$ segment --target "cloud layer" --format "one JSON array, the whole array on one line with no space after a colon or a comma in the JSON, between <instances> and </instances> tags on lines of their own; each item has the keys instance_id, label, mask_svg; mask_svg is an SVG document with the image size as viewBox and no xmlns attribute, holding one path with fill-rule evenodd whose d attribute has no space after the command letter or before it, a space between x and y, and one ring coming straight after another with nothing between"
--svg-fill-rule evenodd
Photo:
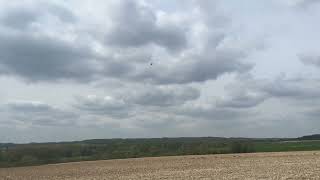
<instances>
[{"instance_id":1,"label":"cloud layer","mask_svg":"<svg viewBox=\"0 0 320 180\"><path fill-rule=\"evenodd\" d=\"M12 133L0 134L0 141L43 141L73 139L124 137L200 136L245 136L256 137L287 136L292 137L316 132L315 127L320 102L318 90L320 86L319 79L320 56L318 52L319 34L320 27L315 23L320 16L319 3L313 0L289 1L285 0L229 2L214 0L177 2L165 1L124 0L96 1L49 1L35 0L6 2L0 0L0 103L0 128L11 129ZM66 137L58 133L68 129ZM294 129L299 128L299 131L288 130L288 124ZM42 129L52 129L48 135ZM45 138L36 138L35 132Z\"/></svg>"}]
</instances>

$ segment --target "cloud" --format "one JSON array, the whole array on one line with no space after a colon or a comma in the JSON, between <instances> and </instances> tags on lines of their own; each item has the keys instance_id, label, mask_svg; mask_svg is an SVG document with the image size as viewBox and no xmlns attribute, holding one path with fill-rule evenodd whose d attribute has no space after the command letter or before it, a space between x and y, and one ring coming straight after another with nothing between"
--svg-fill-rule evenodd
<instances>
[{"instance_id":1,"label":"cloud","mask_svg":"<svg viewBox=\"0 0 320 180\"><path fill-rule=\"evenodd\" d=\"M308 117L304 120L309 121L313 121L313 123L318 123L320 113L319 108L315 107L313 108L311 110L311 108L300 112L304 117Z\"/></svg>"},{"instance_id":2,"label":"cloud","mask_svg":"<svg viewBox=\"0 0 320 180\"><path fill-rule=\"evenodd\" d=\"M53 108L52 107L48 105L41 102L33 101L18 101L16 102L11 102L5 105L10 109L10 110L24 112L36 112L34 113L40 112L49 111Z\"/></svg>"},{"instance_id":3,"label":"cloud","mask_svg":"<svg viewBox=\"0 0 320 180\"><path fill-rule=\"evenodd\" d=\"M250 74L245 75L235 76L230 82L225 84L223 89L224 93L219 96L214 96L213 101L217 108L228 109L245 110L257 110L270 102L279 101L287 106L296 107L294 106L308 107L312 104L317 104L320 96L318 89L320 88L320 83L319 79L315 78L295 77L278 76L277 78L273 79L256 78Z\"/></svg>"},{"instance_id":4,"label":"cloud","mask_svg":"<svg viewBox=\"0 0 320 180\"><path fill-rule=\"evenodd\" d=\"M265 95L252 92L246 92L242 93L239 93L226 98L223 98L217 101L217 105L218 107L231 108L246 108L255 107L260 104L264 102L266 100L267 96Z\"/></svg>"},{"instance_id":5,"label":"cloud","mask_svg":"<svg viewBox=\"0 0 320 180\"><path fill-rule=\"evenodd\" d=\"M198 120L219 121L237 121L242 118L246 116L248 117L250 113L244 111L218 106L216 104L214 100L211 100L207 102L202 102L196 101L190 102L176 108L176 109L172 110L172 113L181 116Z\"/></svg>"},{"instance_id":6,"label":"cloud","mask_svg":"<svg viewBox=\"0 0 320 180\"><path fill-rule=\"evenodd\" d=\"M126 89L120 93L116 93L112 95L101 97L103 96L90 95L86 97L76 97L76 102L74 105L75 108L81 111L89 113L95 115L100 115L108 117L117 118L123 118L138 117L140 116L139 112L150 111L160 111L162 110L157 108L172 106L177 106L196 99L200 97L200 93L197 89L190 87L173 87L169 86L161 87L156 87L148 86L148 88L144 87L137 87L137 89L128 90Z\"/></svg>"},{"instance_id":7,"label":"cloud","mask_svg":"<svg viewBox=\"0 0 320 180\"><path fill-rule=\"evenodd\" d=\"M237 77L235 81L225 86L226 92L225 97L217 99L217 106L225 108L254 108L268 100L273 99L279 99L282 101L295 101L301 103L304 101L316 101L320 95L318 88L320 88L320 82L318 79L298 78L288 78L281 76L275 79L263 79L255 78L250 75L248 76L243 76Z\"/></svg>"},{"instance_id":8,"label":"cloud","mask_svg":"<svg viewBox=\"0 0 320 180\"><path fill-rule=\"evenodd\" d=\"M304 63L306 65L311 65L316 67L320 67L320 55L312 54L302 54L304 55L300 55L299 57L302 63Z\"/></svg>"},{"instance_id":9,"label":"cloud","mask_svg":"<svg viewBox=\"0 0 320 180\"><path fill-rule=\"evenodd\" d=\"M72 28L76 22L76 17L69 9L59 4L29 1L21 4L12 2L4 5L4 10L0 14L0 75L12 75L31 82L44 81L71 80L80 82L92 80L93 76L97 74L99 64L96 55L91 47L85 41L78 37L79 33L74 32ZM74 34L74 38L70 37Z\"/></svg>"},{"instance_id":10,"label":"cloud","mask_svg":"<svg viewBox=\"0 0 320 180\"><path fill-rule=\"evenodd\" d=\"M226 52L222 52L211 50L213 51L201 54L191 55L186 58L180 59L178 62L167 65L161 64L156 64L152 67L149 68L144 71L137 72L137 74L132 74L129 78L137 80L143 80L143 78L147 82L158 84L183 84L195 82L202 82L213 79L217 79L221 75L228 73L243 73L248 71L252 68L252 64L240 62L237 60L244 56L238 54L231 51Z\"/></svg>"},{"instance_id":11,"label":"cloud","mask_svg":"<svg viewBox=\"0 0 320 180\"><path fill-rule=\"evenodd\" d=\"M316 1L253 1L249 3L243 2L212 1L208 0L179 2L167 1L124 0L96 1L84 0L80 2L74 0L47 2L41 0L13 1L0 1L0 102L10 102L0 106L0 125L11 124L11 128L28 126L32 129L55 129L51 131L62 132L74 125L73 137L109 137L158 136L239 135L298 135L295 131L286 130L287 124L293 123L293 127L305 127L301 132L306 132L315 123L317 108L320 104L319 77L320 57L315 49L317 45L317 33L320 26L314 23L320 15ZM10 101L16 99L27 99L38 100L47 103ZM283 71L288 75L278 77ZM77 133L78 127L82 131Z\"/></svg>"},{"instance_id":12,"label":"cloud","mask_svg":"<svg viewBox=\"0 0 320 180\"><path fill-rule=\"evenodd\" d=\"M68 9L67 5L60 4L30 3L26 6L20 5L9 8L1 17L4 21L0 25L0 75L12 75L31 82L52 82L67 80L83 83L114 79L119 81L155 84L185 84L216 79L220 76L227 73L243 73L251 70L252 64L241 61L248 55L244 49L235 48L225 45L224 39L228 36L227 28L225 24L210 22L201 19L202 15L195 14L195 20L188 19L180 14L172 15L164 12L160 12L146 4L130 0L120 2L110 1L106 18L110 21L111 25L104 29L105 40L100 39L101 30L91 31L85 29L86 21L81 21L80 17ZM190 44L186 41L188 36L203 36ZM198 32L197 26L197 19L204 29ZM154 66L149 68L149 63L154 61ZM208 12L205 16L211 16Z\"/></svg>"},{"instance_id":13,"label":"cloud","mask_svg":"<svg viewBox=\"0 0 320 180\"><path fill-rule=\"evenodd\" d=\"M305 8L311 7L318 4L320 2L317 0L296 0L295 3L295 5L296 7Z\"/></svg>"},{"instance_id":14,"label":"cloud","mask_svg":"<svg viewBox=\"0 0 320 180\"><path fill-rule=\"evenodd\" d=\"M0 112L3 116L8 118L7 123L10 121L14 122L18 122L18 124L25 126L62 126L71 125L75 123L78 117L75 113L63 110L49 105L41 102L31 101L18 101L14 102L10 102L1 106L5 111Z\"/></svg>"},{"instance_id":15,"label":"cloud","mask_svg":"<svg viewBox=\"0 0 320 180\"><path fill-rule=\"evenodd\" d=\"M118 118L125 118L129 116L130 116L131 110L132 109L131 105L127 104L124 100L115 98L111 96L99 97L94 95L90 95L86 97L77 97L77 101L74 105L74 107L81 111L90 113L94 115L104 115L109 117Z\"/></svg>"},{"instance_id":16,"label":"cloud","mask_svg":"<svg viewBox=\"0 0 320 180\"><path fill-rule=\"evenodd\" d=\"M1 19L4 25L9 27L19 29L23 29L27 27L30 24L35 21L37 17L37 13L31 10L24 9L21 9L17 10L11 10L11 12L7 12L6 14L2 15Z\"/></svg>"},{"instance_id":17,"label":"cloud","mask_svg":"<svg viewBox=\"0 0 320 180\"><path fill-rule=\"evenodd\" d=\"M188 101L191 101L196 99L200 97L200 92L196 89L191 87L185 86L187 87L181 86L170 86L158 87L154 87L150 86L152 87L144 87L135 91L128 92L128 94L123 95L127 102L130 103L143 106L156 106L165 107L170 106L181 105Z\"/></svg>"},{"instance_id":18,"label":"cloud","mask_svg":"<svg viewBox=\"0 0 320 180\"><path fill-rule=\"evenodd\" d=\"M3 10L0 14L0 18L2 22L2 24L13 29L18 30L25 30L29 28L34 23L41 23L45 19L51 16L56 18L63 22L69 22L67 23L75 22L76 18L74 14L68 9L62 6L52 3L43 3L45 2L34 3L26 2L25 4L9 3L5 4Z\"/></svg>"},{"instance_id":19,"label":"cloud","mask_svg":"<svg viewBox=\"0 0 320 180\"><path fill-rule=\"evenodd\" d=\"M313 99L319 97L320 94L318 90L319 86L320 85L318 80L307 79L303 78L295 79L281 79L281 78L265 84L260 87L260 89L264 91L270 95L271 96L281 98L283 97L300 100L307 99Z\"/></svg>"},{"instance_id":20,"label":"cloud","mask_svg":"<svg viewBox=\"0 0 320 180\"><path fill-rule=\"evenodd\" d=\"M166 48L169 50L179 50L185 47L187 43L186 34L185 30L174 24L159 24L159 20L154 10L147 6L141 4L136 1L128 0L114 3L110 3L113 5L110 12L111 12L109 17L112 22L112 26L110 31L107 34L105 38L107 45L113 45L123 47L134 47L147 45L151 44L155 44Z\"/></svg>"},{"instance_id":21,"label":"cloud","mask_svg":"<svg viewBox=\"0 0 320 180\"><path fill-rule=\"evenodd\" d=\"M5 74L14 75L30 81L51 81L69 79L79 81L87 81L92 78L97 70L97 62L93 59L93 55L88 47L67 42L62 40L45 37L40 37L22 34L16 35L6 34L8 35L0 34L0 52L1 56L0 61L0 66L2 70L1 74Z\"/></svg>"}]
</instances>

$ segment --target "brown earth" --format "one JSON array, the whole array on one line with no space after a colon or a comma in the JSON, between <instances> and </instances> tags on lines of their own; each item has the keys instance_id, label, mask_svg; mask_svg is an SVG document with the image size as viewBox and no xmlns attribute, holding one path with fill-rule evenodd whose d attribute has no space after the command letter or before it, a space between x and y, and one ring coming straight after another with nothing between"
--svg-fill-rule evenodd
<instances>
[{"instance_id":1,"label":"brown earth","mask_svg":"<svg viewBox=\"0 0 320 180\"><path fill-rule=\"evenodd\" d=\"M320 179L320 151L313 151L311 152L266 153L242 154L216 155L198 156L163 157L155 158L125 159L127 160L112 160L88 162L71 163L18 168L0 169L0 180L58 180L63 179L74 180L127 179L135 180L146 179L179 179L183 180L188 179L277 179Z\"/></svg>"}]
</instances>

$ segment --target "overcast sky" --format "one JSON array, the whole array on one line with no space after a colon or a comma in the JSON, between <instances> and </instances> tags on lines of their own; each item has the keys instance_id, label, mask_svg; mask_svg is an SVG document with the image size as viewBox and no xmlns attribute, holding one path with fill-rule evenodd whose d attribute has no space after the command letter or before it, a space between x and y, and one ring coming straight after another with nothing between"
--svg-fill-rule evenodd
<instances>
[{"instance_id":1,"label":"overcast sky","mask_svg":"<svg viewBox=\"0 0 320 180\"><path fill-rule=\"evenodd\" d=\"M239 1L213 0L155 0L151 1L143 0L42 0L0 0L0 142L26 142L65 141L98 138L169 137L186 136L267 137L295 137L307 134L320 133L320 45L320 0L243 0Z\"/></svg>"}]
</instances>

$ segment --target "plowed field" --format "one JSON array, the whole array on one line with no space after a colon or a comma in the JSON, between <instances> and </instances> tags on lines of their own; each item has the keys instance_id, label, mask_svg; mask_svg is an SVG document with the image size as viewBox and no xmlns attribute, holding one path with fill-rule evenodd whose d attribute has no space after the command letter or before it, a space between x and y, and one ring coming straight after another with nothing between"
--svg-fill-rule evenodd
<instances>
[{"instance_id":1,"label":"plowed field","mask_svg":"<svg viewBox=\"0 0 320 180\"><path fill-rule=\"evenodd\" d=\"M75 180L126 179L136 180L145 179L179 179L183 180L190 179L295 179L299 180L304 179L320 179L320 151L312 151L310 152L267 153L239 154L217 155L167 157L130 159L120 160L112 160L72 163L16 168L0 169L0 179L9 180L61 180L59 179Z\"/></svg>"}]
</instances>

